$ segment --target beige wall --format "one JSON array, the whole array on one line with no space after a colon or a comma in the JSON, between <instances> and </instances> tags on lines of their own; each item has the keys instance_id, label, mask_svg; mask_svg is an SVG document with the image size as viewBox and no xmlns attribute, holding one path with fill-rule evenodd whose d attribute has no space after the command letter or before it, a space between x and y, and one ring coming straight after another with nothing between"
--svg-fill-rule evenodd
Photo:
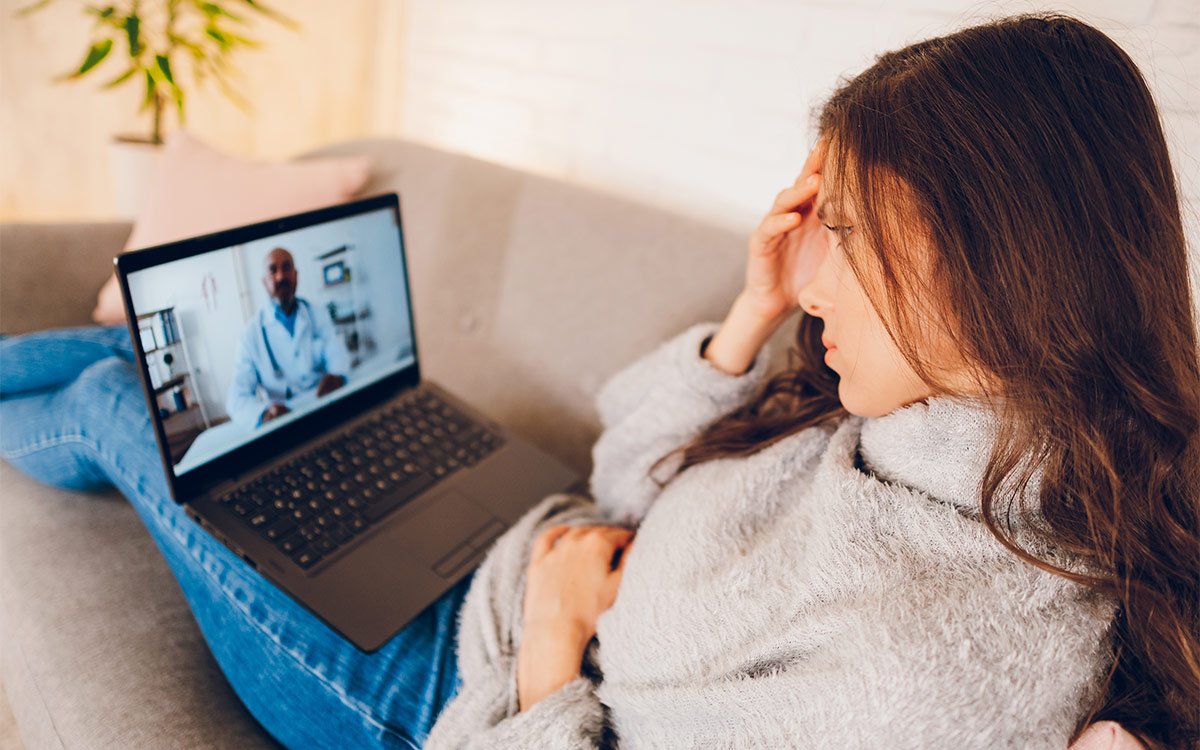
<instances>
[{"instance_id":1,"label":"beige wall","mask_svg":"<svg viewBox=\"0 0 1200 750\"><path fill-rule=\"evenodd\" d=\"M61 0L28 17L14 18L14 12L32 0L0 0L0 220L44 220L106 218L114 215L107 143L113 133L150 134L151 117L137 112L142 88L131 82L115 90L101 91L101 83L124 70L117 60L107 60L92 74L78 82L50 83L53 77L79 64L88 46L89 22L78 3ZM379 35L393 45L399 0L360 0L333 4L325 0L289 0L273 4L301 23L297 32L267 21L258 21L251 36L265 43L262 49L243 49L233 61L241 70L235 85L253 104L253 111L242 112L212 85L195 91L188 102L188 130L221 150L248 157L283 158L326 144L372 132L372 122L396 118L396 104L375 108L371 94ZM166 120L171 129L176 123L173 113Z\"/></svg>"}]
</instances>

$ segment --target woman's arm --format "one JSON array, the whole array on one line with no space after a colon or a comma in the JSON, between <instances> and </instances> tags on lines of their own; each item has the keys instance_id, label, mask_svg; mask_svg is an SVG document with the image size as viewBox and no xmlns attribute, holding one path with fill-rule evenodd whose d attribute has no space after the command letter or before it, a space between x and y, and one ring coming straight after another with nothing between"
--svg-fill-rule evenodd
<instances>
[{"instance_id":1,"label":"woman's arm","mask_svg":"<svg viewBox=\"0 0 1200 750\"><path fill-rule=\"evenodd\" d=\"M663 463L660 477L648 476L654 463L700 434L705 427L748 401L766 372L765 342L798 308L799 292L815 272L827 248L814 209L825 151L823 141L812 151L794 185L781 191L749 240L745 284L723 323L718 327L710 323L692 327L612 377L597 396L596 406L605 429L594 447L591 492L604 516L622 523L639 523L662 488L659 482L672 475L678 463ZM702 341L712 337L701 355Z\"/></svg>"},{"instance_id":2,"label":"woman's arm","mask_svg":"<svg viewBox=\"0 0 1200 750\"><path fill-rule=\"evenodd\" d=\"M702 323L691 327L665 343L610 380L599 393L596 404L606 427L592 448L593 468L589 489L600 513L611 522L632 525L639 523L663 487L659 484L673 473L677 463L664 462L652 477L651 468L663 457L697 436L706 426L745 403L753 395L765 375L768 356L760 353L750 370L740 375L728 375L700 354L702 343L719 331L717 323Z\"/></svg>"},{"instance_id":3,"label":"woman's arm","mask_svg":"<svg viewBox=\"0 0 1200 750\"><path fill-rule=\"evenodd\" d=\"M751 367L767 341L784 321L784 317L769 318L762 315L746 295L738 296L725 320L702 353L705 358L721 371L731 375L745 374Z\"/></svg>"}]
</instances>

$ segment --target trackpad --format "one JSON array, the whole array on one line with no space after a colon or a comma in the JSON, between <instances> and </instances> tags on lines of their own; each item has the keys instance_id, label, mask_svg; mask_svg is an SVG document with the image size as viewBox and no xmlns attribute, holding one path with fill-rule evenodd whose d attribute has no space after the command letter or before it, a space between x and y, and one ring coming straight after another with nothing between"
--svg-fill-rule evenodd
<instances>
[{"instance_id":1,"label":"trackpad","mask_svg":"<svg viewBox=\"0 0 1200 750\"><path fill-rule=\"evenodd\" d=\"M493 514L457 490L447 490L436 498L417 515L406 520L400 527L399 538L408 553L420 561L433 566L446 559L448 554L457 550L469 540L498 526L501 531L505 526Z\"/></svg>"}]
</instances>

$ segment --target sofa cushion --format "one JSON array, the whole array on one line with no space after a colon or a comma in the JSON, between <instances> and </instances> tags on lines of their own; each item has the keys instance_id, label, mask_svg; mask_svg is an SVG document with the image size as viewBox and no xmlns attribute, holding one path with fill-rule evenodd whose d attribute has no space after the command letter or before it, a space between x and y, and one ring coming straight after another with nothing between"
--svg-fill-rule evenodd
<instances>
[{"instance_id":1,"label":"sofa cushion","mask_svg":"<svg viewBox=\"0 0 1200 750\"><path fill-rule=\"evenodd\" d=\"M106 279L111 277L114 257L124 245L131 229L128 222L62 224L23 223L0 224L0 250L3 254L3 272L0 276L0 332L12 335L51 328L88 324L95 304L97 292Z\"/></svg>"}]
</instances>

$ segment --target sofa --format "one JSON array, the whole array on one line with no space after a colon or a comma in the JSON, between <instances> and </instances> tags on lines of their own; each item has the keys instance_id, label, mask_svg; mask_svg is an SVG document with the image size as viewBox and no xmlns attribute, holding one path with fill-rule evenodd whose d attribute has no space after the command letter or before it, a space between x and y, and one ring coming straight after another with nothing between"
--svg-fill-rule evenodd
<instances>
[{"instance_id":1,"label":"sofa","mask_svg":"<svg viewBox=\"0 0 1200 750\"><path fill-rule=\"evenodd\" d=\"M598 426L591 399L609 374L692 322L723 317L744 279L746 234L690 220L613 195L402 140L367 139L341 143L300 157L365 155L373 166L362 196L394 191L400 194L423 371L485 412L586 475ZM26 750L49 748L266 748L278 746L240 704L212 658L177 585L131 507L118 493L73 493L39 485L0 461L0 675ZM0 330L7 334L87 323L97 295L132 227L128 223L0 225ZM776 367L782 363L793 327L784 327L775 343Z\"/></svg>"},{"instance_id":2,"label":"sofa","mask_svg":"<svg viewBox=\"0 0 1200 750\"><path fill-rule=\"evenodd\" d=\"M299 158L365 155L371 162L371 177L359 196L396 191L400 198L423 372L586 476L590 468L590 446L600 431L592 399L607 376L692 322L722 319L743 281L747 233L712 226L602 192L398 139L361 139L320 149ZM115 492L81 494L39 485L0 460L0 674L25 750L202 748L248 750L280 747L242 706L212 658L173 577L129 503ZM130 223L0 224L0 332L11 334L88 323L99 290L132 229ZM1142 745L1112 722L1099 722L1070 750L1143 750ZM772 372L785 366L794 325L778 331L770 344ZM775 192L764 186L764 201Z\"/></svg>"}]
</instances>

